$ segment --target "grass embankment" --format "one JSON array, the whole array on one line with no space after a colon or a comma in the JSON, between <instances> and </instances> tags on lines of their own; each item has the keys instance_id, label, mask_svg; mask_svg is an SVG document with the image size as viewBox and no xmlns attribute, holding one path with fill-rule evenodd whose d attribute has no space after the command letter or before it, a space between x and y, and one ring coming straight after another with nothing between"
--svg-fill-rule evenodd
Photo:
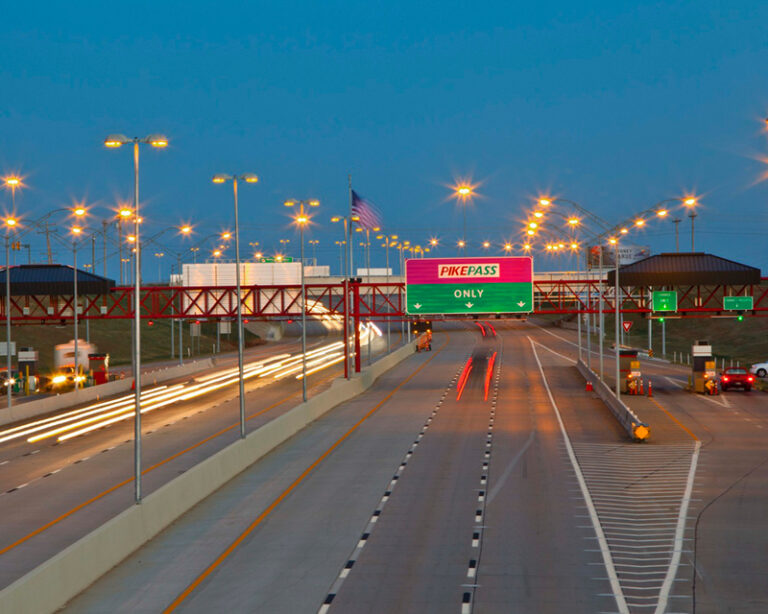
<instances>
[{"instance_id":1,"label":"grass embankment","mask_svg":"<svg viewBox=\"0 0 768 614\"><path fill-rule=\"evenodd\" d=\"M18 347L31 347L39 352L39 372L43 373L53 369L53 349L55 345L70 342L73 338L73 326L71 322L63 326L47 325L22 325L13 327L12 338ZM99 320L90 322L90 341L96 344L98 351L109 354L111 366L131 363L131 335L133 320ZM151 327L146 321L142 321L141 334L141 357L144 362L162 361L171 359L171 323L167 320L156 320ZM201 338L194 338L194 345L189 334L189 324L184 324L183 349L185 356L208 356L215 352L216 338L216 323L204 321L201 325ZM221 352L237 351L236 336L232 335L221 335ZM249 347L263 343L259 337L245 331L245 346ZM79 323L79 337L84 340L86 336L86 327L84 322ZM178 323L174 335L174 354L178 349Z\"/></svg>"},{"instance_id":2,"label":"grass embankment","mask_svg":"<svg viewBox=\"0 0 768 614\"><path fill-rule=\"evenodd\" d=\"M738 361L742 366L760 362L768 361L768 318L744 316L743 322L733 318L666 318L666 358L671 360L676 356L678 362L685 363L694 343L699 340L707 341L711 344L720 369L720 361L725 358L727 366ZM634 323L629 333L624 335L624 344L640 349L648 349L648 320L638 315L625 314L624 320ZM655 357L662 357L662 324L657 320L653 321L652 345ZM614 317L606 314L605 321L606 334L605 343L611 345L614 341ZM537 320L548 321L557 325L563 316L536 316ZM575 325L575 319L566 319L570 327ZM597 343L597 336L593 336L593 341Z\"/></svg>"}]
</instances>

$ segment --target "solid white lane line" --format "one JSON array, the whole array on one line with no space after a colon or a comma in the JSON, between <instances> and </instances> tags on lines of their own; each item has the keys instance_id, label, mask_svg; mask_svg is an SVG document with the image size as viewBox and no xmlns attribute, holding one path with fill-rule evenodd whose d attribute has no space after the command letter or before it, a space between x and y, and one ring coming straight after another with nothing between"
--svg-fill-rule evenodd
<instances>
[{"instance_id":1,"label":"solid white lane line","mask_svg":"<svg viewBox=\"0 0 768 614\"><path fill-rule=\"evenodd\" d=\"M593 502L585 481L581 468L578 463L563 421L547 380L533 340L528 337L535 358L540 372L541 378L553 409L555 413L572 467L580 487L596 535L611 588L615 597L618 609L621 614L629 614L629 610L616 572L606 538L604 534Z\"/></svg>"},{"instance_id":2,"label":"solid white lane line","mask_svg":"<svg viewBox=\"0 0 768 614\"><path fill-rule=\"evenodd\" d=\"M676 575L680 560L680 554L683 548L683 537L685 530L687 513L691 497L701 442L697 440L695 443L695 448L691 460L688 482L680 507L674 546L673 557L660 592L656 614L663 614L666 608L672 584Z\"/></svg>"}]
</instances>

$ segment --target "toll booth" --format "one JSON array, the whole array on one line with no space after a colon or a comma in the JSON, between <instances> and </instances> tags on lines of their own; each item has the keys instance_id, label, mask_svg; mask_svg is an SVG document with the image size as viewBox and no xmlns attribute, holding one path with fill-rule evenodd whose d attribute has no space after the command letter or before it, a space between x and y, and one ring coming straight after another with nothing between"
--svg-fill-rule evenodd
<instances>
[{"instance_id":1,"label":"toll booth","mask_svg":"<svg viewBox=\"0 0 768 614\"><path fill-rule=\"evenodd\" d=\"M92 353L88 355L94 386L108 382L108 375L109 355L101 353Z\"/></svg>"},{"instance_id":2,"label":"toll booth","mask_svg":"<svg viewBox=\"0 0 768 614\"><path fill-rule=\"evenodd\" d=\"M706 394L711 394L713 385L716 387L716 381L717 379L714 358L712 354L712 347L707 340L697 340L692 347L692 372L693 388L694 392Z\"/></svg>"},{"instance_id":3,"label":"toll booth","mask_svg":"<svg viewBox=\"0 0 768 614\"><path fill-rule=\"evenodd\" d=\"M634 349L619 349L620 369L620 374L622 381L621 389L624 394L637 394L639 391L640 378L641 378L640 364L637 357L639 352Z\"/></svg>"},{"instance_id":4,"label":"toll booth","mask_svg":"<svg viewBox=\"0 0 768 614\"><path fill-rule=\"evenodd\" d=\"M18 368L19 376L23 381L24 394L29 394L36 391L37 387L37 365L39 357L38 352L31 347L20 347L18 353Z\"/></svg>"}]
</instances>

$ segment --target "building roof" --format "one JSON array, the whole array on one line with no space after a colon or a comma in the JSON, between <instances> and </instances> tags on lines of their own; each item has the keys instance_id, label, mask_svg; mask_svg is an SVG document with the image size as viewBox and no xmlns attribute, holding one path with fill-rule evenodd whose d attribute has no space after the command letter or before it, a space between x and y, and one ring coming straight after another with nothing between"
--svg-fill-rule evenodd
<instances>
[{"instance_id":1,"label":"building roof","mask_svg":"<svg viewBox=\"0 0 768 614\"><path fill-rule=\"evenodd\" d=\"M760 269L710 254L691 252L687 253L665 253L648 257L631 264L619 267L619 281L621 285L649 286L698 285L738 285L759 284L761 280L761 273ZM614 283L615 271L611 270L607 276L609 285Z\"/></svg>"},{"instance_id":2,"label":"building roof","mask_svg":"<svg viewBox=\"0 0 768 614\"><path fill-rule=\"evenodd\" d=\"M55 264L51 265L19 265L10 267L10 296L37 295L47 296L58 295L74 295L74 270L72 266ZM77 273L78 295L91 295L108 293L115 285L114 280L103 277L78 269ZM5 296L6 284L6 270L0 270L0 296Z\"/></svg>"}]
</instances>

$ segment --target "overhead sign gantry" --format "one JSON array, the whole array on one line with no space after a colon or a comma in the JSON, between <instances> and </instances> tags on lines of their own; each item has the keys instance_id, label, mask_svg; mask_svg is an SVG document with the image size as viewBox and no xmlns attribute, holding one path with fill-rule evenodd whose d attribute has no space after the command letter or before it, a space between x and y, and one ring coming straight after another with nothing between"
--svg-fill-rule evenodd
<instances>
[{"instance_id":1,"label":"overhead sign gantry","mask_svg":"<svg viewBox=\"0 0 768 614\"><path fill-rule=\"evenodd\" d=\"M533 311L533 266L531 257L482 257L478 258L439 258L407 260L405 269L406 311L408 315L437 314L454 315L526 313Z\"/></svg>"}]
</instances>

